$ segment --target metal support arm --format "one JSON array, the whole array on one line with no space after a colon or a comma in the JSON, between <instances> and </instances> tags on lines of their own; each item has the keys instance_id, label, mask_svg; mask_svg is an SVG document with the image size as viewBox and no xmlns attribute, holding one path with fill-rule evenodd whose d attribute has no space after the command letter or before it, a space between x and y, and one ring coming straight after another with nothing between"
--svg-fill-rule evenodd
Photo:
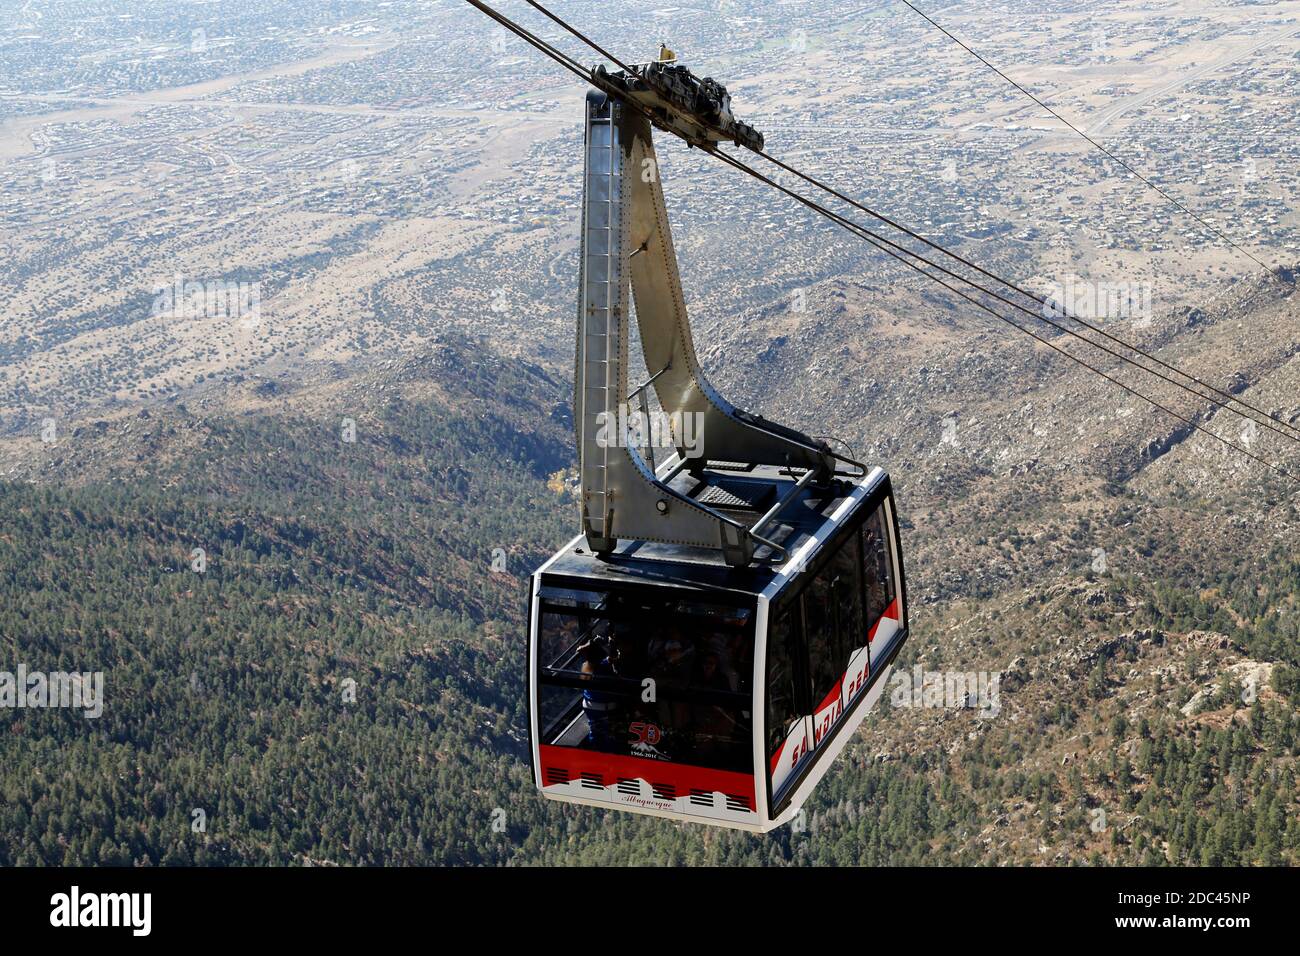
<instances>
[{"instance_id":1,"label":"metal support arm","mask_svg":"<svg viewBox=\"0 0 1300 956\"><path fill-rule=\"evenodd\" d=\"M660 481L627 434L628 402L653 386L681 460L703 464L710 460L797 467L828 476L834 469L834 457L824 443L736 408L714 389L703 372L694 349L648 119L616 98L594 90L587 97L581 255L581 277L575 377L575 414L580 466L582 528L593 551L608 553L622 540L643 540L720 549L732 565L748 564L762 540L748 528ZM635 311L646 368L660 370L632 394L628 393L627 370L631 300L635 300Z\"/></svg>"}]
</instances>

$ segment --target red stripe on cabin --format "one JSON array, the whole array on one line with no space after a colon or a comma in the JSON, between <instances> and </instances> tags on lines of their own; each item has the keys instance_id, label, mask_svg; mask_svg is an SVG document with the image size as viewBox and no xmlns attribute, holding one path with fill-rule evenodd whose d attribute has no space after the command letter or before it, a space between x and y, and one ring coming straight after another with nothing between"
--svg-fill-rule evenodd
<instances>
[{"instance_id":1,"label":"red stripe on cabin","mask_svg":"<svg viewBox=\"0 0 1300 956\"><path fill-rule=\"evenodd\" d=\"M676 763L582 749L542 744L539 748L543 787L551 787L549 772L553 769L563 771L566 781L579 780L582 774L596 774L604 787L615 786L620 779L640 779L651 785L666 785L674 788L676 797L689 797L693 789L744 798L749 810L755 811L754 775Z\"/></svg>"},{"instance_id":2,"label":"red stripe on cabin","mask_svg":"<svg viewBox=\"0 0 1300 956\"><path fill-rule=\"evenodd\" d=\"M868 643L873 640L880 625L885 618L890 618L897 622L899 617L899 605L897 596L886 609L881 618L872 625L869 632Z\"/></svg>"}]
</instances>

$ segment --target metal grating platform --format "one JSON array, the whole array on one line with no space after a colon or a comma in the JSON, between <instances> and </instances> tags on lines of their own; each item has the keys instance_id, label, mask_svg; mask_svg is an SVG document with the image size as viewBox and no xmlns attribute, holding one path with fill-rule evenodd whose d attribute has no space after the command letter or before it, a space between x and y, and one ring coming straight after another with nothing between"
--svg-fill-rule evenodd
<instances>
[{"instance_id":1,"label":"metal grating platform","mask_svg":"<svg viewBox=\"0 0 1300 956\"><path fill-rule=\"evenodd\" d=\"M710 507L757 511L765 510L775 500L776 491L770 483L730 481L714 481L695 496L695 500Z\"/></svg>"}]
</instances>

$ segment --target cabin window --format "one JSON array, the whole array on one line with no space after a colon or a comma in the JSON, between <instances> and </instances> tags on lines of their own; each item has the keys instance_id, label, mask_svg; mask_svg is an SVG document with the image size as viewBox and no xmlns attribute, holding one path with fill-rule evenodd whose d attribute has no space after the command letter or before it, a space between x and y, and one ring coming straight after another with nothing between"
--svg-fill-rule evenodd
<instances>
[{"instance_id":1,"label":"cabin window","mask_svg":"<svg viewBox=\"0 0 1300 956\"><path fill-rule=\"evenodd\" d=\"M766 753L769 760L775 757L786 741L793 726L804 719L797 690L796 656L800 653L798 605L793 612L787 611L778 616L769 628L767 655L766 727L767 731Z\"/></svg>"},{"instance_id":2,"label":"cabin window","mask_svg":"<svg viewBox=\"0 0 1300 956\"><path fill-rule=\"evenodd\" d=\"M841 674L848 667L848 654L866 644L866 632L863 615L863 592L860 580L861 560L859 554L860 541L858 535L853 534L833 557L828 567L831 573L831 595L842 658L840 668Z\"/></svg>"},{"instance_id":3,"label":"cabin window","mask_svg":"<svg viewBox=\"0 0 1300 956\"><path fill-rule=\"evenodd\" d=\"M581 592L543 589L538 648L539 729L544 743L741 772L752 772L753 610L694 601L617 593Z\"/></svg>"},{"instance_id":4,"label":"cabin window","mask_svg":"<svg viewBox=\"0 0 1300 956\"><path fill-rule=\"evenodd\" d=\"M891 559L888 516L883 502L875 513L866 518L862 531L862 544L867 628L875 626L895 599L896 592Z\"/></svg>"},{"instance_id":5,"label":"cabin window","mask_svg":"<svg viewBox=\"0 0 1300 956\"><path fill-rule=\"evenodd\" d=\"M809 667L812 683L812 703L815 711L821 708L829 697L837 695L846 657L840 645L835 618L835 610L832 596L835 589L835 571L832 565L827 565L810 583L803 593L804 624L808 651Z\"/></svg>"}]
</instances>

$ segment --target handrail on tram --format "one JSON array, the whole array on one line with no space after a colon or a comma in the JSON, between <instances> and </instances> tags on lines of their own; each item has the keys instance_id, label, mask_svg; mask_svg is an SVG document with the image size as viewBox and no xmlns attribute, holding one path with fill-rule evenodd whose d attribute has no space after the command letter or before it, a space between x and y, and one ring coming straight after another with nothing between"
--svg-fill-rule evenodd
<instances>
[{"instance_id":1,"label":"handrail on tram","mask_svg":"<svg viewBox=\"0 0 1300 956\"><path fill-rule=\"evenodd\" d=\"M707 506L696 502L697 506L708 512L721 521L735 528L771 550L772 554L769 560L776 564L783 564L788 558L788 549L758 532L771 522L802 492L818 473L818 469L807 469L788 491L752 525L747 526ZM865 477L870 471L865 464L831 451L831 457L857 467L859 474L836 471L832 474L855 478ZM659 480L666 486L688 466L688 459L681 456ZM664 368L635 391L633 395L641 391L668 368Z\"/></svg>"},{"instance_id":2,"label":"handrail on tram","mask_svg":"<svg viewBox=\"0 0 1300 956\"><path fill-rule=\"evenodd\" d=\"M774 504L748 531L751 535L758 539L757 531L775 518L790 502L796 498L816 474L816 469L809 469L796 482L793 487Z\"/></svg>"}]
</instances>

